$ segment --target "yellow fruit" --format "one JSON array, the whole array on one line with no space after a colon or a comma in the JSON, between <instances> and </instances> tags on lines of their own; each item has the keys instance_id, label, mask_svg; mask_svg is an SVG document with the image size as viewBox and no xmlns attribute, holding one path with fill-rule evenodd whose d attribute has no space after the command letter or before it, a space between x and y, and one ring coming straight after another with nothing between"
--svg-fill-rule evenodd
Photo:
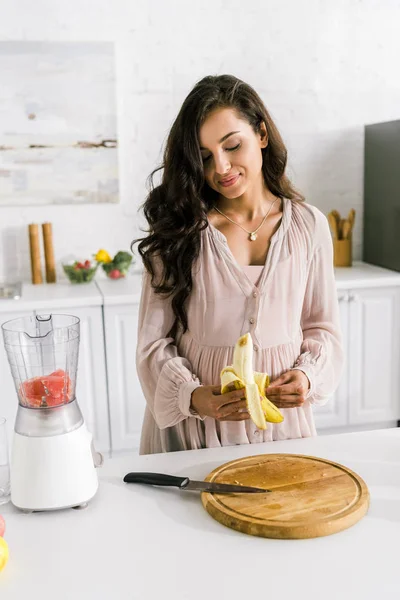
<instances>
[{"instance_id":1,"label":"yellow fruit","mask_svg":"<svg viewBox=\"0 0 400 600\"><path fill-rule=\"evenodd\" d=\"M267 428L263 410L260 400L260 395L258 386L255 383L246 385L245 389L246 397L246 401L250 417L257 427L264 430Z\"/></svg>"},{"instance_id":2,"label":"yellow fruit","mask_svg":"<svg viewBox=\"0 0 400 600\"><path fill-rule=\"evenodd\" d=\"M250 333L247 333L239 338L234 349L233 364L233 368L237 376L244 381L245 385L254 383L253 367L252 363L253 359L253 342Z\"/></svg>"},{"instance_id":3,"label":"yellow fruit","mask_svg":"<svg viewBox=\"0 0 400 600\"><path fill-rule=\"evenodd\" d=\"M258 386L260 391L261 396L265 396L265 391L268 386L269 386L270 380L270 379L267 373L258 372L254 372L254 378L255 382Z\"/></svg>"},{"instance_id":4,"label":"yellow fruit","mask_svg":"<svg viewBox=\"0 0 400 600\"><path fill-rule=\"evenodd\" d=\"M245 386L244 382L238 378L233 369L234 368L230 366L224 368L221 372L220 376L221 378L221 393L223 394L227 392L232 391L236 389L243 389Z\"/></svg>"},{"instance_id":5,"label":"yellow fruit","mask_svg":"<svg viewBox=\"0 0 400 600\"><path fill-rule=\"evenodd\" d=\"M240 389L244 386L245 390L246 402L250 417L259 429L266 429L266 423L260 399L260 394L259 389L254 379L253 366L253 344L250 332L239 338L234 348L233 365L225 368L221 373L221 388L229 390L229 384L234 385L236 389Z\"/></svg>"},{"instance_id":6,"label":"yellow fruit","mask_svg":"<svg viewBox=\"0 0 400 600\"><path fill-rule=\"evenodd\" d=\"M6 565L9 557L9 553L8 546L4 538L0 537L0 572Z\"/></svg>"},{"instance_id":7,"label":"yellow fruit","mask_svg":"<svg viewBox=\"0 0 400 600\"><path fill-rule=\"evenodd\" d=\"M282 414L276 406L266 397L265 390L269 386L270 380L269 376L266 373L254 372L254 379L258 386L260 393L262 397L261 403L266 421L269 422L278 423L282 422L284 418Z\"/></svg>"},{"instance_id":8,"label":"yellow fruit","mask_svg":"<svg viewBox=\"0 0 400 600\"><path fill-rule=\"evenodd\" d=\"M238 389L245 389L246 401L250 417L259 429L266 429L266 421L277 423L282 422L284 418L279 409L265 396L265 391L269 384L270 379L267 373L253 372L253 344L250 332L239 338L235 346L233 360L233 365L226 366L220 373L222 394Z\"/></svg>"},{"instance_id":9,"label":"yellow fruit","mask_svg":"<svg viewBox=\"0 0 400 600\"><path fill-rule=\"evenodd\" d=\"M95 256L95 259L97 262L108 263L112 262L112 258L111 257L106 250L102 249L100 249Z\"/></svg>"},{"instance_id":10,"label":"yellow fruit","mask_svg":"<svg viewBox=\"0 0 400 600\"><path fill-rule=\"evenodd\" d=\"M266 373L254 372L254 379L258 386L261 397L262 395L261 403L266 421L269 422L278 423L282 422L284 418L282 414L279 410L266 396L265 391L269 384L270 380L269 376Z\"/></svg>"},{"instance_id":11,"label":"yellow fruit","mask_svg":"<svg viewBox=\"0 0 400 600\"><path fill-rule=\"evenodd\" d=\"M284 418L282 414L276 406L276 405L271 402L266 396L262 396L261 405L263 410L266 421L274 423L278 423L283 422Z\"/></svg>"}]
</instances>

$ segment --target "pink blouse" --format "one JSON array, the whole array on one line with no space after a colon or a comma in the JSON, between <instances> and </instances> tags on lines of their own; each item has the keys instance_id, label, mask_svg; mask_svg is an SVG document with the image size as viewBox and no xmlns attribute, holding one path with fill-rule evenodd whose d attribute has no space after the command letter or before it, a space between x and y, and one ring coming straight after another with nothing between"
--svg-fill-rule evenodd
<instances>
[{"instance_id":1,"label":"pink blouse","mask_svg":"<svg viewBox=\"0 0 400 600\"><path fill-rule=\"evenodd\" d=\"M332 242L326 217L316 208L308 204L284 199L281 223L271 240L265 265L243 267L239 265L229 248L226 237L210 223L202 233L200 257L193 265L193 287L187 306L189 330L184 334L179 333L176 339L166 336L173 323L174 317L170 301L154 293L147 270L143 272L136 356L137 373L147 402L139 452L143 454L316 436L312 404L324 404L339 384L343 359L338 303L334 276ZM219 385L221 368L232 363L234 346L238 338L247 332L251 333L254 346L254 370L268 373L272 380L289 369L301 369L310 380L310 389L303 407L281 409L285 420L279 424L267 423L267 430L259 430L250 419L238 422L218 421L210 417L202 418L190 409L191 393L199 385Z\"/></svg>"}]
</instances>

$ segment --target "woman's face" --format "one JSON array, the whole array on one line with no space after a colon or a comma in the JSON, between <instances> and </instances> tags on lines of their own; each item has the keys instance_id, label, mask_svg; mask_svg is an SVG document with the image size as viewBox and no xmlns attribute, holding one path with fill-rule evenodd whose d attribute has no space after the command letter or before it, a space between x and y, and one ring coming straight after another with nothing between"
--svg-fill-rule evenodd
<instances>
[{"instance_id":1,"label":"woman's face","mask_svg":"<svg viewBox=\"0 0 400 600\"><path fill-rule=\"evenodd\" d=\"M262 157L261 148L267 147L268 139L264 123L262 123L260 134L256 134L250 124L238 116L235 110L230 108L218 109L211 113L200 128L200 144L203 161L205 178L209 186L218 193L228 198L236 198L244 194L247 190L254 189L254 185L262 182Z\"/></svg>"}]
</instances>

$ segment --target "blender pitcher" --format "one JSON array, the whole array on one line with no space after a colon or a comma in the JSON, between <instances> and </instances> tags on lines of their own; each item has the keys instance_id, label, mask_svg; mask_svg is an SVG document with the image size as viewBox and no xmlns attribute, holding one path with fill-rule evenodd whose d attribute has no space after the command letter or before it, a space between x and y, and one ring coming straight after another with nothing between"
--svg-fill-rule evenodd
<instances>
[{"instance_id":1,"label":"blender pitcher","mask_svg":"<svg viewBox=\"0 0 400 600\"><path fill-rule=\"evenodd\" d=\"M85 506L95 494L98 486L95 459L102 455L94 452L92 437L87 429L75 395L79 351L80 319L71 315L51 314L47 315L34 315L11 320L2 325L5 346L18 398L18 406L12 446L10 475L11 485L11 502L20 509L31 511Z\"/></svg>"}]
</instances>

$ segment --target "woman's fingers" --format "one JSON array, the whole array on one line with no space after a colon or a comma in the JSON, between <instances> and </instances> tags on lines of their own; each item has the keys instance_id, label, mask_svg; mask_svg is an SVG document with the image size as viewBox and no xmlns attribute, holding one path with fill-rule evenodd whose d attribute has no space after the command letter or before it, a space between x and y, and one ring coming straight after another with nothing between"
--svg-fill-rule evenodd
<instances>
[{"instance_id":1,"label":"woman's fingers","mask_svg":"<svg viewBox=\"0 0 400 600\"><path fill-rule=\"evenodd\" d=\"M223 418L219 419L221 421L239 421L248 420L250 417L248 413L242 413L238 412L240 413L233 413Z\"/></svg>"},{"instance_id":2,"label":"woman's fingers","mask_svg":"<svg viewBox=\"0 0 400 600\"><path fill-rule=\"evenodd\" d=\"M226 405L219 407L216 414L216 418L220 420L230 415L235 414L245 415L248 414L246 400L239 400L241 401L232 402Z\"/></svg>"},{"instance_id":3,"label":"woman's fingers","mask_svg":"<svg viewBox=\"0 0 400 600\"><path fill-rule=\"evenodd\" d=\"M218 396L218 408L234 403L237 403L238 401L245 400L246 396L245 390L243 389L239 389L241 390L235 390Z\"/></svg>"},{"instance_id":4,"label":"woman's fingers","mask_svg":"<svg viewBox=\"0 0 400 600\"><path fill-rule=\"evenodd\" d=\"M282 398L277 398L271 399L272 403L279 408L284 408L299 407L303 405L304 404L304 400L298 396L290 396L292 397Z\"/></svg>"},{"instance_id":5,"label":"woman's fingers","mask_svg":"<svg viewBox=\"0 0 400 600\"><path fill-rule=\"evenodd\" d=\"M269 398L276 397L281 397L291 395L301 395L305 393L303 386L297 382L293 382L295 383L290 383L274 387L269 387L266 391L266 396Z\"/></svg>"}]
</instances>

